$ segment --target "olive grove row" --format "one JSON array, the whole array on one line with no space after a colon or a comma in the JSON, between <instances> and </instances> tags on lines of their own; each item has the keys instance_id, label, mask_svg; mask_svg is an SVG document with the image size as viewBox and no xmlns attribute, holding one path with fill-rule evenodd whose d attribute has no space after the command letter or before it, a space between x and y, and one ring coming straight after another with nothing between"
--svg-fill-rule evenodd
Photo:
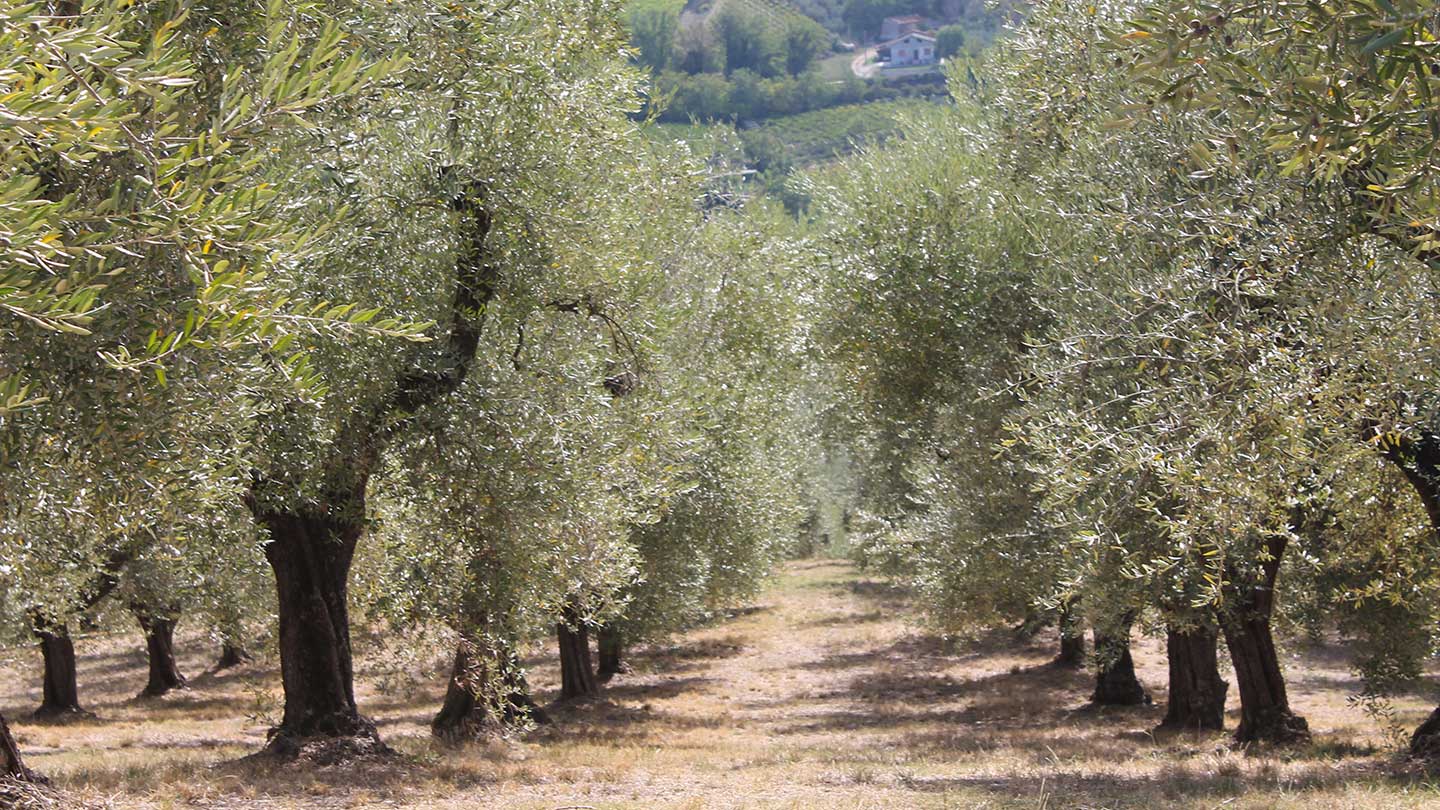
<instances>
[{"instance_id":1,"label":"olive grove row","mask_svg":"<svg viewBox=\"0 0 1440 810\"><path fill-rule=\"evenodd\" d=\"M520 645L552 632L560 642L567 698L597 690L587 635L601 632L601 675L618 670L625 645L682 627L752 592L813 510L804 451L813 436L801 309L810 293L780 219L759 203L741 218L717 178L735 174L643 134L643 76L629 62L618 2L152 3L80 0L6 5L0 18L0 252L0 379L0 624L8 644L39 642L44 657L42 718L81 712L73 634L132 613L148 639L152 695L184 684L171 648L177 620L210 630L232 664L258 639L278 650L285 710L267 750L288 758L317 742L363 753L384 746L355 699L352 621L401 637L445 627L455 655L449 690L434 732L450 739L537 717L519 661ZM7 732L5 773L27 773Z\"/></svg>"},{"instance_id":2,"label":"olive grove row","mask_svg":"<svg viewBox=\"0 0 1440 810\"><path fill-rule=\"evenodd\" d=\"M1418 676L1435 649L1440 592L1440 394L1435 376L1440 257L1440 65L1440 12L1432 3L1397 0L1068 2L1038 2L988 66L951 70L955 106L909 126L907 142L814 178L812 192L828 223L832 257L826 289L833 315L816 334L844 394L861 478L863 560L912 581L938 625L955 630L1009 621L1059 624L1072 661L1086 622L1095 630L1098 702L1143 702L1127 650L1133 627L1165 635L1170 659L1168 725L1220 729L1228 690L1217 663L1219 640L1228 647L1241 708L1238 739L1284 742L1307 738L1307 723L1291 709L1274 635L1342 635L1354 642L1355 664L1374 697ZM1440 751L1440 709L1411 738L1416 755Z\"/></svg>"}]
</instances>

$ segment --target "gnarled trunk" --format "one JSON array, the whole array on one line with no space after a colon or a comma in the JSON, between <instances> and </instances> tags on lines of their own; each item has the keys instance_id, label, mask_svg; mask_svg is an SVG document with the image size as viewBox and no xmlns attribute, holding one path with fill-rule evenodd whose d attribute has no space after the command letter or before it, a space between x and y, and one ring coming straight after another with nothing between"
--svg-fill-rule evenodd
<instances>
[{"instance_id":1,"label":"gnarled trunk","mask_svg":"<svg viewBox=\"0 0 1440 810\"><path fill-rule=\"evenodd\" d=\"M65 626L40 625L34 630L42 652L44 672L43 677L42 704L33 715L38 719L55 719L71 716L83 716L89 714L81 708L78 699L78 692L76 658L73 643Z\"/></svg>"},{"instance_id":2,"label":"gnarled trunk","mask_svg":"<svg viewBox=\"0 0 1440 810\"><path fill-rule=\"evenodd\" d=\"M589 643L589 630L573 608L567 607L562 615L562 620L556 626L559 647L562 681L561 700L567 700L598 696L599 690Z\"/></svg>"},{"instance_id":3,"label":"gnarled trunk","mask_svg":"<svg viewBox=\"0 0 1440 810\"><path fill-rule=\"evenodd\" d=\"M176 689L184 689L187 684L186 678L180 673L175 659L173 637L177 619L153 615L143 608L137 608L133 610L146 638L149 672L147 684L140 697L158 697Z\"/></svg>"},{"instance_id":4,"label":"gnarled trunk","mask_svg":"<svg viewBox=\"0 0 1440 810\"><path fill-rule=\"evenodd\" d=\"M1171 628L1167 633L1167 653L1169 676L1169 689L1166 714L1161 724L1162 728L1194 730L1223 730L1225 705L1229 684L1221 678L1218 667L1218 631L1212 627L1196 627L1180 631Z\"/></svg>"},{"instance_id":5,"label":"gnarled trunk","mask_svg":"<svg viewBox=\"0 0 1440 810\"><path fill-rule=\"evenodd\" d=\"M28 774L17 746L3 715L0 715L0 777L16 779L24 779Z\"/></svg>"},{"instance_id":6,"label":"gnarled trunk","mask_svg":"<svg viewBox=\"0 0 1440 810\"><path fill-rule=\"evenodd\" d=\"M432 722L432 735L445 740L455 742L476 738L491 730L497 730L528 721L543 724L548 722L548 717L533 699L516 654L511 650L487 651L471 640L462 639L458 646L445 698L441 709ZM499 693L487 696L482 693L488 688L496 689Z\"/></svg>"},{"instance_id":7,"label":"gnarled trunk","mask_svg":"<svg viewBox=\"0 0 1440 810\"><path fill-rule=\"evenodd\" d=\"M1413 734L1410 743L1410 754L1415 757L1430 760L1440 759L1440 707L1431 713L1427 719Z\"/></svg>"},{"instance_id":8,"label":"gnarled trunk","mask_svg":"<svg viewBox=\"0 0 1440 810\"><path fill-rule=\"evenodd\" d=\"M264 549L277 584L281 670L285 705L281 724L271 731L270 751L290 756L305 738L354 738L362 750L382 750L374 723L359 714L353 691L353 664L348 618L348 578L354 551L363 531L364 477L350 490L331 497L329 509L303 513L261 510L255 516L269 531L270 541Z\"/></svg>"},{"instance_id":9,"label":"gnarled trunk","mask_svg":"<svg viewBox=\"0 0 1440 810\"><path fill-rule=\"evenodd\" d=\"M1308 725L1304 718L1295 714L1288 705L1288 696L1271 634L1268 619L1228 622L1225 629L1226 642L1230 650L1241 699L1241 722L1235 734L1237 743L1260 741L1279 743L1299 742L1309 738Z\"/></svg>"},{"instance_id":10,"label":"gnarled trunk","mask_svg":"<svg viewBox=\"0 0 1440 810\"><path fill-rule=\"evenodd\" d=\"M1023 642L1027 642L1031 640L1047 627L1056 622L1057 617L1055 613L1051 611L1037 609L1033 606L1028 606L1023 620L1013 629L1016 639Z\"/></svg>"},{"instance_id":11,"label":"gnarled trunk","mask_svg":"<svg viewBox=\"0 0 1440 810\"><path fill-rule=\"evenodd\" d=\"M1060 650L1054 662L1056 666L1067 668L1081 668L1085 662L1085 643L1083 629L1076 620L1072 609L1067 605L1060 609L1058 624L1060 636Z\"/></svg>"},{"instance_id":12,"label":"gnarled trunk","mask_svg":"<svg viewBox=\"0 0 1440 810\"><path fill-rule=\"evenodd\" d=\"M26 767L5 718L0 714L0 779L7 779L42 783L47 781Z\"/></svg>"},{"instance_id":13,"label":"gnarled trunk","mask_svg":"<svg viewBox=\"0 0 1440 810\"><path fill-rule=\"evenodd\" d=\"M597 634L598 667L597 674L601 682L608 681L616 675L629 671L623 660L624 643L622 631L612 623L600 628Z\"/></svg>"},{"instance_id":14,"label":"gnarled trunk","mask_svg":"<svg viewBox=\"0 0 1440 810\"><path fill-rule=\"evenodd\" d=\"M1415 439L1401 437L1397 444L1381 436L1382 446L1388 459L1398 466L1417 493L1432 523L1432 530L1440 535L1440 435L1424 432ZM1427 759L1440 759L1440 708L1437 708L1413 734L1410 743L1411 756Z\"/></svg>"},{"instance_id":15,"label":"gnarled trunk","mask_svg":"<svg viewBox=\"0 0 1440 810\"><path fill-rule=\"evenodd\" d=\"M214 667L216 672L250 663L253 659L249 652L238 642L227 639L222 642L220 657Z\"/></svg>"},{"instance_id":16,"label":"gnarled trunk","mask_svg":"<svg viewBox=\"0 0 1440 810\"><path fill-rule=\"evenodd\" d=\"M1126 706L1146 704L1152 700L1136 676L1130 648L1130 621L1126 620L1113 635L1102 631L1097 628L1094 632L1094 643L1097 661L1096 688L1091 700L1095 705Z\"/></svg>"},{"instance_id":17,"label":"gnarled trunk","mask_svg":"<svg viewBox=\"0 0 1440 810\"><path fill-rule=\"evenodd\" d=\"M1232 586L1234 611L1223 623L1224 636L1230 652L1241 700L1241 722L1235 734L1236 742L1263 741L1277 743L1299 742L1309 738L1308 723L1289 708L1287 691L1273 639L1271 620L1274 607L1274 587L1287 540L1279 535L1266 540L1267 559L1262 562L1260 580L1247 588Z\"/></svg>"}]
</instances>

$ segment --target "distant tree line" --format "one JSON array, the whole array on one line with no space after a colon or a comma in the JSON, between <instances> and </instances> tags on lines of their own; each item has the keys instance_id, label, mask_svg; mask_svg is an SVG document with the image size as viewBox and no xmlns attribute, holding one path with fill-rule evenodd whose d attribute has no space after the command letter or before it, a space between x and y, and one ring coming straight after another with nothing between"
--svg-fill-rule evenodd
<instances>
[{"instance_id":1,"label":"distant tree line","mask_svg":"<svg viewBox=\"0 0 1440 810\"><path fill-rule=\"evenodd\" d=\"M748 69L766 77L801 74L810 69L817 58L831 50L834 37L820 23L798 14L789 14L779 20L742 4L728 4L700 26L685 29L680 25L679 9L672 5L644 3L633 6L627 15L628 29L640 64L658 74L672 69L688 73L719 72L728 75L737 70Z\"/></svg>"},{"instance_id":2,"label":"distant tree line","mask_svg":"<svg viewBox=\"0 0 1440 810\"><path fill-rule=\"evenodd\" d=\"M879 34L884 18L892 16L917 15L935 17L941 15L944 9L942 0L847 0L843 7L842 18L847 30L857 37L872 37Z\"/></svg>"},{"instance_id":3,"label":"distant tree line","mask_svg":"<svg viewBox=\"0 0 1440 810\"><path fill-rule=\"evenodd\" d=\"M795 12L778 18L739 1L724 5L702 25L682 26L679 7L673 3L641 1L632 5L625 18L637 62L655 77L652 101L663 103L660 120L675 122L726 119L753 120L796 114L829 107L912 94L913 87L863 81L848 73L839 79L824 76L817 63L836 47L835 36L816 20ZM956 3L939 0L854 0L850 3L800 9L863 37L876 34L885 16L919 13L936 20L956 20L936 33L942 58L977 52L988 46L1000 28L1003 12L981 3Z\"/></svg>"},{"instance_id":4,"label":"distant tree line","mask_svg":"<svg viewBox=\"0 0 1440 810\"><path fill-rule=\"evenodd\" d=\"M991 2L984 0L849 0L844 3L840 17L844 30L857 39L869 39L879 36L884 19L893 16L919 15L928 19L933 26L939 26L938 36L942 59L953 56L967 43L971 51L983 50L998 36L1007 18L1015 13L1015 4L1006 0Z\"/></svg>"},{"instance_id":5,"label":"distant tree line","mask_svg":"<svg viewBox=\"0 0 1440 810\"><path fill-rule=\"evenodd\" d=\"M637 61L655 76L653 99L664 99L663 120L684 122L693 119L750 119L792 114L866 99L866 89L859 80L837 81L825 79L817 69L817 60L832 52L835 37L821 25L797 13L777 19L742 3L729 3L701 26L682 27L678 8L670 4L641 3L632 7L626 18Z\"/></svg>"},{"instance_id":6,"label":"distant tree line","mask_svg":"<svg viewBox=\"0 0 1440 810\"><path fill-rule=\"evenodd\" d=\"M759 119L794 114L844 104L862 102L875 95L860 79L852 78L839 82L828 81L813 71L804 75L766 78L748 69L741 69L728 78L720 74L690 74L670 72L656 78L656 93L668 103L660 117L664 120L683 122L693 119Z\"/></svg>"}]
</instances>

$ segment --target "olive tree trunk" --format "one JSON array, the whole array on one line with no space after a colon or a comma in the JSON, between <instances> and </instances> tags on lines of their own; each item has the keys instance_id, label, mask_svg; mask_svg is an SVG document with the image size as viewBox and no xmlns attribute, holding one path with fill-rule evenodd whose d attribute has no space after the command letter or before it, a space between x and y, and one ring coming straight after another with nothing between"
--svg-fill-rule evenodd
<instances>
[{"instance_id":1,"label":"olive tree trunk","mask_svg":"<svg viewBox=\"0 0 1440 810\"><path fill-rule=\"evenodd\" d=\"M1429 760L1440 759L1440 707L1430 714L1426 720L1413 734L1410 743L1410 752L1412 756Z\"/></svg>"},{"instance_id":2,"label":"olive tree trunk","mask_svg":"<svg viewBox=\"0 0 1440 810\"><path fill-rule=\"evenodd\" d=\"M0 714L0 779L44 783L45 779L26 767L22 757L8 725L4 717Z\"/></svg>"},{"instance_id":3,"label":"olive tree trunk","mask_svg":"<svg viewBox=\"0 0 1440 810\"><path fill-rule=\"evenodd\" d=\"M597 649L598 659L597 674L601 682L607 682L617 675L629 671L623 660L624 646L623 634L619 627L613 624L609 624L599 629L597 636Z\"/></svg>"},{"instance_id":4,"label":"olive tree trunk","mask_svg":"<svg viewBox=\"0 0 1440 810\"><path fill-rule=\"evenodd\" d=\"M1382 436L1382 444L1386 457L1400 469L1417 493L1431 522L1433 531L1440 535L1440 435L1423 430L1417 438L1400 437L1398 443ZM1410 754L1425 759L1440 759L1440 708L1437 708L1413 734L1410 743Z\"/></svg>"},{"instance_id":5,"label":"olive tree trunk","mask_svg":"<svg viewBox=\"0 0 1440 810\"><path fill-rule=\"evenodd\" d=\"M153 614L142 608L135 608L134 612L146 638L149 669L147 685L141 693L140 697L158 697L177 689L186 689L187 680L180 672L175 658L173 637L177 619Z\"/></svg>"},{"instance_id":6,"label":"olive tree trunk","mask_svg":"<svg viewBox=\"0 0 1440 810\"><path fill-rule=\"evenodd\" d=\"M1047 627L1056 622L1057 617L1054 612L1046 610L1040 610L1030 605L1020 623L1013 629L1016 639L1023 642L1027 642L1031 640Z\"/></svg>"},{"instance_id":7,"label":"olive tree trunk","mask_svg":"<svg viewBox=\"0 0 1440 810\"><path fill-rule=\"evenodd\" d=\"M527 722L548 723L548 717L533 699L514 649L488 650L477 642L463 638L458 646L442 708L432 721L432 734L443 741L458 742L477 738L488 732Z\"/></svg>"},{"instance_id":8,"label":"olive tree trunk","mask_svg":"<svg viewBox=\"0 0 1440 810\"><path fill-rule=\"evenodd\" d=\"M1221 678L1218 667L1218 631L1212 627L1196 627L1183 630L1170 629L1167 633L1168 689L1167 712L1161 723L1162 728L1193 730L1223 730L1225 705L1229 684Z\"/></svg>"},{"instance_id":9,"label":"olive tree trunk","mask_svg":"<svg viewBox=\"0 0 1440 810\"><path fill-rule=\"evenodd\" d=\"M252 662L253 658L243 645L227 638L222 642L220 655L214 667L214 671L220 671L240 666Z\"/></svg>"},{"instance_id":10,"label":"olive tree trunk","mask_svg":"<svg viewBox=\"0 0 1440 810\"><path fill-rule=\"evenodd\" d=\"M595 697L600 694L589 642L589 630L572 607L567 607L556 627L559 648L562 680L561 700Z\"/></svg>"},{"instance_id":11,"label":"olive tree trunk","mask_svg":"<svg viewBox=\"0 0 1440 810\"><path fill-rule=\"evenodd\" d=\"M254 660L245 643L246 632L242 614L243 610L237 603L227 602L219 605L220 613L218 621L212 628L220 643L220 652L212 670L217 672L248 664Z\"/></svg>"},{"instance_id":12,"label":"olive tree trunk","mask_svg":"<svg viewBox=\"0 0 1440 810\"><path fill-rule=\"evenodd\" d=\"M1086 658L1084 632L1076 618L1073 610L1068 604L1060 609L1058 624L1060 639L1060 650L1054 662L1055 666L1077 669L1084 666Z\"/></svg>"},{"instance_id":13,"label":"olive tree trunk","mask_svg":"<svg viewBox=\"0 0 1440 810\"><path fill-rule=\"evenodd\" d=\"M56 719L87 714L80 705L78 698L77 667L73 643L64 625L55 626L41 625L35 631L42 654L43 666L42 703L33 715L38 719Z\"/></svg>"},{"instance_id":14,"label":"olive tree trunk","mask_svg":"<svg viewBox=\"0 0 1440 810\"><path fill-rule=\"evenodd\" d=\"M1062 635L1060 639L1060 649L1053 663L1060 667L1077 669L1084 666L1086 658L1086 647L1084 635L1079 634L1073 635Z\"/></svg>"},{"instance_id":15,"label":"olive tree trunk","mask_svg":"<svg viewBox=\"0 0 1440 810\"><path fill-rule=\"evenodd\" d=\"M1266 541L1266 559L1262 561L1260 580L1248 586L1231 584L1233 612L1223 623L1223 632L1231 657L1241 701L1241 722L1235 734L1236 742L1253 742L1290 743L1308 740L1309 733L1307 721L1291 710L1271 628L1275 599L1274 588L1281 560L1288 541L1283 536L1273 536Z\"/></svg>"},{"instance_id":16,"label":"olive tree trunk","mask_svg":"<svg viewBox=\"0 0 1440 810\"><path fill-rule=\"evenodd\" d=\"M29 772L25 767L17 745L3 716L0 714L0 777L15 779L24 779Z\"/></svg>"},{"instance_id":17,"label":"olive tree trunk","mask_svg":"<svg viewBox=\"0 0 1440 810\"><path fill-rule=\"evenodd\" d=\"M78 697L77 668L74 648L67 624L55 622L36 612L30 615L33 632L39 643L43 659L42 704L33 715L38 719L58 719L77 716L91 716L80 707ZM81 592L82 616L92 610L118 586L120 571L138 554L138 546L120 542L110 552L98 570Z\"/></svg>"},{"instance_id":18,"label":"olive tree trunk","mask_svg":"<svg viewBox=\"0 0 1440 810\"><path fill-rule=\"evenodd\" d=\"M259 511L256 517L271 535L264 552L276 579L279 623L279 647L284 704L281 724L271 731L271 752L287 755L297 751L301 741L311 737L353 738L379 745L375 724L359 713L353 690L353 662L348 617L348 578L354 551L363 532L364 478L333 508L305 513Z\"/></svg>"},{"instance_id":19,"label":"olive tree trunk","mask_svg":"<svg viewBox=\"0 0 1440 810\"><path fill-rule=\"evenodd\" d=\"M1136 676L1130 646L1130 622L1127 618L1116 631L1104 632L1097 628L1094 632L1094 644L1097 663L1096 688L1090 700L1096 705L1109 706L1130 706L1150 703L1150 697Z\"/></svg>"}]
</instances>

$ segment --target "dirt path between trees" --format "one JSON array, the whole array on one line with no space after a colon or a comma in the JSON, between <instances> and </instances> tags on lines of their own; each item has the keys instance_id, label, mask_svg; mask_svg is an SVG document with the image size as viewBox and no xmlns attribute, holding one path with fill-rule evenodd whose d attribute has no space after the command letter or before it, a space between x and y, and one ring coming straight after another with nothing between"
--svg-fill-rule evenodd
<instances>
[{"instance_id":1,"label":"dirt path between trees","mask_svg":"<svg viewBox=\"0 0 1440 810\"><path fill-rule=\"evenodd\" d=\"M1440 797L1434 784L1395 774L1375 723L1345 703L1354 683L1337 649L1312 650L1289 664L1296 703L1321 733L1314 747L1278 755L1248 755L1230 750L1221 736L1154 739L1159 707L1096 713L1084 707L1090 677L1048 666L1056 641L1050 632L1026 642L1003 630L949 645L918 630L906 596L838 561L800 561L786 566L755 607L634 657L635 672L616 678L599 701L554 710L556 724L524 736L456 750L436 747L425 727L439 700L440 668L417 689L385 685L376 671L362 669L361 700L402 755L393 762L318 771L257 771L233 761L256 748L263 733L264 695L274 684L274 671L258 666L235 676L200 676L190 693L156 704L129 700L144 681L143 660L133 654L85 655L81 686L101 720L60 728L17 723L31 762L76 795L115 807L297 808L500 808L522 810L645 808L1320 808L1431 807ZM1141 677L1163 701L1164 661L1155 643L1136 648ZM533 679L542 700L553 697L558 674L549 658L536 662ZM14 719L35 696L0 692L0 709ZM1424 696L1398 702L1405 723L1424 714ZM8 683L23 672L17 660L0 672ZM195 672L204 660L185 662Z\"/></svg>"}]
</instances>

